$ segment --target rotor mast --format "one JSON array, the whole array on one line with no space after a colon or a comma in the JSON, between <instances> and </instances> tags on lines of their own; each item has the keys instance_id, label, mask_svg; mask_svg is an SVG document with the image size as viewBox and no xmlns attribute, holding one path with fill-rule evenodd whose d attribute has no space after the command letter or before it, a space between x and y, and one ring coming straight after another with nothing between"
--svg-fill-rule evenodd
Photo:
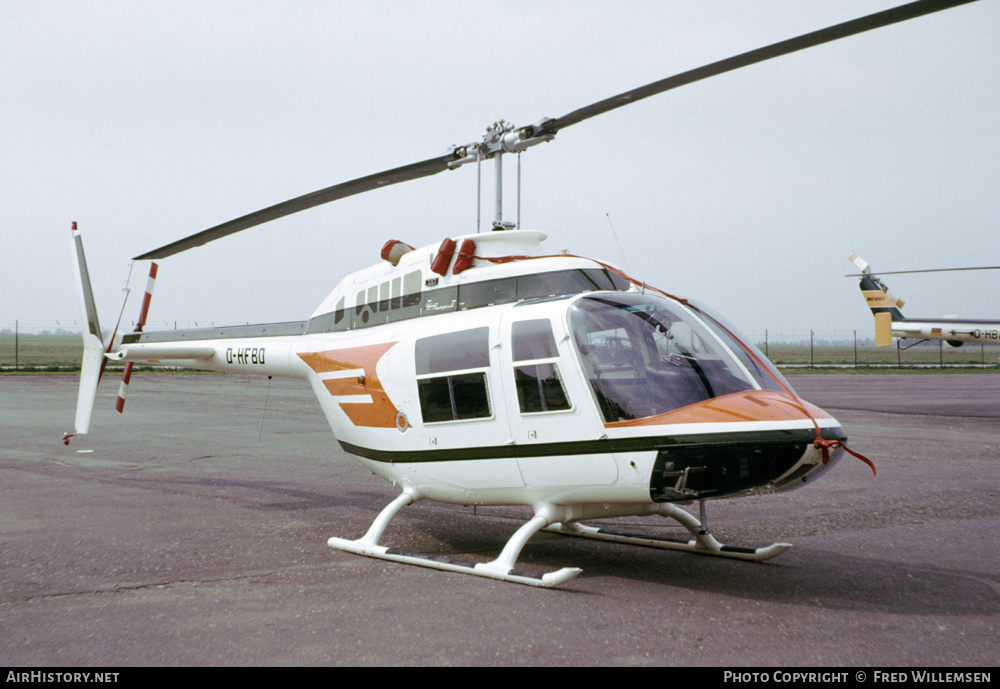
<instances>
[{"instance_id":1,"label":"rotor mast","mask_svg":"<svg viewBox=\"0 0 1000 689\"><path fill-rule=\"evenodd\" d=\"M501 119L488 127L481 142L450 147L449 151L456 159L448 163L448 169L456 169L467 163L493 159L495 170L495 218L493 224L493 231L511 229L517 225L503 220L503 191L502 158L505 153L519 153L535 145L552 140L556 133L542 133L545 125L553 120L546 118L535 124L519 128ZM520 197L520 189L518 189L518 200ZM520 185L520 174L517 183Z\"/></svg>"}]
</instances>

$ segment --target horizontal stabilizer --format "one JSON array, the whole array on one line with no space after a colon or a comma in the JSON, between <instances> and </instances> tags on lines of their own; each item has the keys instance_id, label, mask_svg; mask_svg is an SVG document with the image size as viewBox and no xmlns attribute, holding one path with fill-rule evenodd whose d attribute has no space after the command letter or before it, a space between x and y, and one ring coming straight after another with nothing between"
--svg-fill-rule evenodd
<instances>
[{"instance_id":1,"label":"horizontal stabilizer","mask_svg":"<svg viewBox=\"0 0 1000 689\"><path fill-rule=\"evenodd\" d=\"M157 343L148 345L140 344L121 347L118 351L108 354L110 360L136 361L205 360L213 358L216 351L214 347L183 342L177 343Z\"/></svg>"}]
</instances>

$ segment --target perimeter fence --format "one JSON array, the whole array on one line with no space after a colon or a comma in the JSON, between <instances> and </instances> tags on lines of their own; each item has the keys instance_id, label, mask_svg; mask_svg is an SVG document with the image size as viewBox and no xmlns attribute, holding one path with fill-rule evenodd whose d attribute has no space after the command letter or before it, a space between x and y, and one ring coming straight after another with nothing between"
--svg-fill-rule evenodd
<instances>
[{"instance_id":1,"label":"perimeter fence","mask_svg":"<svg viewBox=\"0 0 1000 689\"><path fill-rule=\"evenodd\" d=\"M782 369L834 368L861 369L959 368L1000 369L1000 346L969 343L956 347L940 340L912 341L895 341L891 347L877 347L872 333L853 330L765 330L745 330L744 334L774 363Z\"/></svg>"},{"instance_id":2,"label":"perimeter fence","mask_svg":"<svg viewBox=\"0 0 1000 689\"><path fill-rule=\"evenodd\" d=\"M995 369L1000 371L1000 345L965 344L959 348L940 341L928 341L916 344L878 348L870 332L850 330L811 330L764 329L744 331L744 335L779 367L792 372L803 369ZM79 371L82 350L79 321L0 321L0 371L34 372L39 371ZM177 322L171 323L151 324L148 330L182 329L220 325L212 323Z\"/></svg>"}]
</instances>

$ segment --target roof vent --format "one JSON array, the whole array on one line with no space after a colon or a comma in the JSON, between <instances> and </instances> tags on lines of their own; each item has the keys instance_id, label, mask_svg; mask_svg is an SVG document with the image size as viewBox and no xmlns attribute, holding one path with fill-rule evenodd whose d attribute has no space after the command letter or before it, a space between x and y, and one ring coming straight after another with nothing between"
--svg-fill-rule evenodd
<instances>
[{"instance_id":1,"label":"roof vent","mask_svg":"<svg viewBox=\"0 0 1000 689\"><path fill-rule=\"evenodd\" d=\"M396 267L402 256L412 251L413 247L396 240L389 240L383 247L381 251L381 258L389 262Z\"/></svg>"}]
</instances>

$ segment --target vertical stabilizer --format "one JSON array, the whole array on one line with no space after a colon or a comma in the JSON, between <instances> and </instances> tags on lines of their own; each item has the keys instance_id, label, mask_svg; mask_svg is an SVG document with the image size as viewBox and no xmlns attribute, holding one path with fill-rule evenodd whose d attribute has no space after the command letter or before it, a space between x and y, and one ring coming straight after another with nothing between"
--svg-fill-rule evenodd
<instances>
[{"instance_id":1,"label":"vertical stabilizer","mask_svg":"<svg viewBox=\"0 0 1000 689\"><path fill-rule=\"evenodd\" d=\"M853 252L848 258L861 270L860 288L873 315L877 316L881 313L886 313L890 315L892 321L900 321L904 320L901 310L904 302L895 295L876 275L871 273L870 265Z\"/></svg>"},{"instance_id":2,"label":"vertical stabilizer","mask_svg":"<svg viewBox=\"0 0 1000 689\"><path fill-rule=\"evenodd\" d=\"M906 321L901 311L904 302L900 299L875 275L871 273L870 265L854 252L848 258L861 271L859 287L875 319L876 343L877 347L887 347L892 345L892 337L893 323Z\"/></svg>"},{"instance_id":3,"label":"vertical stabilizer","mask_svg":"<svg viewBox=\"0 0 1000 689\"><path fill-rule=\"evenodd\" d=\"M68 444L72 435L89 433L89 426L98 386L105 359L105 349L92 290L81 237L77 227L77 222L72 223L73 262L81 310L83 341L83 352L80 381L75 422L75 433L64 435L64 443Z\"/></svg>"}]
</instances>

